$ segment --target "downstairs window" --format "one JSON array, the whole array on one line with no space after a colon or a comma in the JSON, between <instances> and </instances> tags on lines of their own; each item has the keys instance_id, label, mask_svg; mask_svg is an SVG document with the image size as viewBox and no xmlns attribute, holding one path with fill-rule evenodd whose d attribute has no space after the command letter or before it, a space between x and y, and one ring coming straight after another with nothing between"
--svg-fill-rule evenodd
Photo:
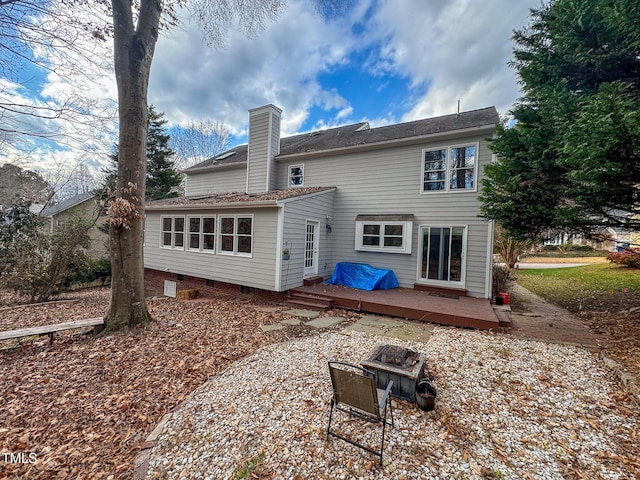
<instances>
[{"instance_id":1,"label":"downstairs window","mask_svg":"<svg viewBox=\"0 0 640 480\"><path fill-rule=\"evenodd\" d=\"M184 249L185 218L181 216L172 217L168 216L161 218L161 247L166 248Z\"/></svg>"},{"instance_id":2,"label":"downstairs window","mask_svg":"<svg viewBox=\"0 0 640 480\"><path fill-rule=\"evenodd\" d=\"M411 243L412 235L413 215L358 215L356 219L356 228L355 249L359 251L367 251L393 253L411 253Z\"/></svg>"},{"instance_id":3,"label":"downstairs window","mask_svg":"<svg viewBox=\"0 0 640 480\"><path fill-rule=\"evenodd\" d=\"M253 216L238 216L220 216L219 235L219 245L218 252L222 254L245 256L250 256L252 253L253 227Z\"/></svg>"}]
</instances>

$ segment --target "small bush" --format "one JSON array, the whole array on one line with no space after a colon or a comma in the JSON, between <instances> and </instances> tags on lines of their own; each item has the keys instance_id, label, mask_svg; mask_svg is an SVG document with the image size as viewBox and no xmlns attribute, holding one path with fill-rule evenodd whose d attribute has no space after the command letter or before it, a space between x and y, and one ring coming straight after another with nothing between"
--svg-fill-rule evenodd
<instances>
[{"instance_id":1,"label":"small bush","mask_svg":"<svg viewBox=\"0 0 640 480\"><path fill-rule=\"evenodd\" d=\"M588 245L572 244L565 244L561 247L564 251L575 252L590 252L595 251L593 247Z\"/></svg>"},{"instance_id":2,"label":"small bush","mask_svg":"<svg viewBox=\"0 0 640 480\"><path fill-rule=\"evenodd\" d=\"M593 246L568 243L560 245L543 245L543 252L593 252L594 250Z\"/></svg>"},{"instance_id":3,"label":"small bush","mask_svg":"<svg viewBox=\"0 0 640 480\"><path fill-rule=\"evenodd\" d=\"M632 268L636 268L640 269L640 252L631 250L624 250L620 252L612 252L607 255L607 260L618 265L624 266Z\"/></svg>"},{"instance_id":4,"label":"small bush","mask_svg":"<svg viewBox=\"0 0 640 480\"><path fill-rule=\"evenodd\" d=\"M102 285L105 285L111 276L111 262L108 257L90 261L91 271L91 277L89 281L94 281L98 280L101 281Z\"/></svg>"},{"instance_id":5,"label":"small bush","mask_svg":"<svg viewBox=\"0 0 640 480\"><path fill-rule=\"evenodd\" d=\"M97 260L88 259L84 266L76 271L70 283L75 285L92 283L99 280L103 286L110 280L111 274L111 263L109 258L102 258Z\"/></svg>"},{"instance_id":6,"label":"small bush","mask_svg":"<svg viewBox=\"0 0 640 480\"><path fill-rule=\"evenodd\" d=\"M502 265L494 264L493 267L492 295L493 296L503 292L508 292L510 286L516 279L512 274L512 270L508 269L507 267Z\"/></svg>"}]
</instances>

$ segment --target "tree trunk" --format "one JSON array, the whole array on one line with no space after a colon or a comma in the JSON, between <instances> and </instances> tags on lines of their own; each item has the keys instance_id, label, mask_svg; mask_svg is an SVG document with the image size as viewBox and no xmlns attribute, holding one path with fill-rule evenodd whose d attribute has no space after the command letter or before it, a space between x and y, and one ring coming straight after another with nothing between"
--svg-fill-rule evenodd
<instances>
[{"instance_id":1,"label":"tree trunk","mask_svg":"<svg viewBox=\"0 0 640 480\"><path fill-rule=\"evenodd\" d=\"M147 93L151 64L157 39L161 7L160 0L142 0L136 26L130 0L112 0L114 27L114 61L118 92L119 116L119 144L118 167L114 207L111 211L110 238L110 252L112 268L111 302L106 318L106 331L127 330L137 325L148 326L151 318L146 305L144 293L143 227L146 166L147 112Z\"/></svg>"}]
</instances>

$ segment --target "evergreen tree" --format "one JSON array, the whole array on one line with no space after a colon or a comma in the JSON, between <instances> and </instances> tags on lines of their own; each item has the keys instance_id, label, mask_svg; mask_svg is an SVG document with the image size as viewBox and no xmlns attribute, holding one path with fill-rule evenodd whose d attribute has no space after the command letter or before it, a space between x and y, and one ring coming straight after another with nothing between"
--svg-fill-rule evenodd
<instances>
[{"instance_id":1,"label":"evergreen tree","mask_svg":"<svg viewBox=\"0 0 640 480\"><path fill-rule=\"evenodd\" d=\"M147 156L146 189L146 200L156 200L166 198L175 197L179 194L172 190L180 185L182 180L181 173L176 170L172 159L176 153L169 146L170 136L167 134L165 126L167 122L163 117L164 113L157 113L152 104L148 110Z\"/></svg>"},{"instance_id":2,"label":"evergreen tree","mask_svg":"<svg viewBox=\"0 0 640 480\"><path fill-rule=\"evenodd\" d=\"M163 118L165 114L156 112L152 104L148 109L147 154L146 185L146 200L156 200L178 196L178 192L172 190L179 186L182 180L182 175L175 167L173 160L175 153L169 146L170 137L165 128L167 121ZM107 190L114 192L116 187L118 156L118 145L115 143L113 151L109 156L109 165L102 170L106 177L100 194L104 200L107 195Z\"/></svg>"},{"instance_id":3,"label":"evergreen tree","mask_svg":"<svg viewBox=\"0 0 640 480\"><path fill-rule=\"evenodd\" d=\"M551 229L561 229L589 234L605 226L640 228L640 35L636 26L640 23L640 10L636 0L555 0L532 12L529 27L515 33L514 65L520 78L524 95L511 111L515 124L512 128L500 127L491 146L499 160L486 168L483 194L483 216L496 220L512 234L522 237L536 237Z\"/></svg>"}]
</instances>

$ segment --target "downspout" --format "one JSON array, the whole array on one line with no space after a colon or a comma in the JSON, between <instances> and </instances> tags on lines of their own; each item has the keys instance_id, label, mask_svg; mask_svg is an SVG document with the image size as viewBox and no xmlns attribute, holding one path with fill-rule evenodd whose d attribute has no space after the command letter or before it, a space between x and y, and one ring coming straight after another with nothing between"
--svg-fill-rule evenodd
<instances>
[{"instance_id":1,"label":"downspout","mask_svg":"<svg viewBox=\"0 0 640 480\"><path fill-rule=\"evenodd\" d=\"M492 294L493 264L493 254L494 232L494 221L490 220L488 223L487 242L487 262L486 267L487 271L486 275L485 298L490 299Z\"/></svg>"},{"instance_id":2,"label":"downspout","mask_svg":"<svg viewBox=\"0 0 640 480\"><path fill-rule=\"evenodd\" d=\"M276 235L275 268L275 291L281 292L283 288L282 283L282 271L283 261L281 252L283 248L284 220L284 213L285 205L279 203L278 207Z\"/></svg>"}]
</instances>

